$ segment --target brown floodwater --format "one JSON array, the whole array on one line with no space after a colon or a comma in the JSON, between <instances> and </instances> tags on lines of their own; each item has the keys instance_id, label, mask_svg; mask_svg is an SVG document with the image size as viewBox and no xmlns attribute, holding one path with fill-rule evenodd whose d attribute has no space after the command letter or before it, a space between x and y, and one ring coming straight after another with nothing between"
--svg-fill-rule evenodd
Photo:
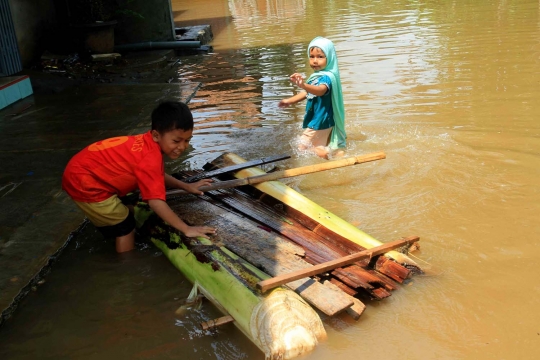
<instances>
[{"instance_id":1,"label":"brown floodwater","mask_svg":"<svg viewBox=\"0 0 540 360\"><path fill-rule=\"evenodd\" d=\"M317 0L233 1L172 1L177 24L212 24L214 52L182 58L177 81L203 83L191 105L197 121L193 146L185 161L168 163L169 171L199 167L226 151L233 151L248 159L283 153L294 155L283 166L304 165L321 161L295 151L295 138L301 131L303 104L283 110L277 107L278 100L296 93L287 76L294 72L310 73L305 46L318 34L332 39L337 49L346 108L347 156L385 150L387 160L290 180L288 184L326 208L383 242L410 235L420 235L421 251L415 255L433 265L433 274L417 277L380 303L370 303L358 322L341 317L324 320L328 339L304 359L400 358L405 359L535 359L540 357L540 286L538 281L540 246L540 9L539 1L373 1ZM174 313L190 292L190 284L151 246L140 245L137 250L122 257L89 226L72 241L39 290L29 296L0 332L0 359L112 359L264 359L262 353L232 326L210 335L199 330L199 322L221 315L207 302L198 310L181 316Z\"/></svg>"}]
</instances>

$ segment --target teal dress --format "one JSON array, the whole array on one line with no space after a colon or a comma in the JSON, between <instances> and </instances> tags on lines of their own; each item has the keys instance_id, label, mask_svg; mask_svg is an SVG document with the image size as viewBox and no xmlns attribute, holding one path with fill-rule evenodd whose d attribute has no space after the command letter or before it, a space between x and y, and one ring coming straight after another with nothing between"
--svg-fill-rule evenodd
<instances>
[{"instance_id":1,"label":"teal dress","mask_svg":"<svg viewBox=\"0 0 540 360\"><path fill-rule=\"evenodd\" d=\"M345 111L338 65L337 57L333 43L328 39L321 37L317 37L309 43L307 52L309 58L309 52L312 47L317 47L323 50L327 59L327 64L324 70L317 71L308 78L307 83L311 83L317 78L324 76L330 77L331 82L331 99L334 124L330 138L330 142L329 147L333 149L342 148L346 148L345 115Z\"/></svg>"},{"instance_id":2,"label":"teal dress","mask_svg":"<svg viewBox=\"0 0 540 360\"><path fill-rule=\"evenodd\" d=\"M330 77L323 75L313 80L310 84L315 86L322 85L326 85L328 89L324 95L320 96L316 96L310 93L307 94L307 101L303 124L303 128L309 128L315 130L322 130L330 128L334 126L334 119L331 93L332 85Z\"/></svg>"}]
</instances>

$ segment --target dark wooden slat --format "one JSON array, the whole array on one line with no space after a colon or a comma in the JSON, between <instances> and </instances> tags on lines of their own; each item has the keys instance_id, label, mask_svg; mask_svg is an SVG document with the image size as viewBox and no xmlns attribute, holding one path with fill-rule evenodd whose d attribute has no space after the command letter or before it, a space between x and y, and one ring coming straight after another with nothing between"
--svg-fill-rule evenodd
<instances>
[{"instance_id":1,"label":"dark wooden slat","mask_svg":"<svg viewBox=\"0 0 540 360\"><path fill-rule=\"evenodd\" d=\"M397 282L401 283L410 276L411 272L410 270L391 260L385 257L380 257L377 261L375 267L376 270L388 276Z\"/></svg>"},{"instance_id":2,"label":"dark wooden slat","mask_svg":"<svg viewBox=\"0 0 540 360\"><path fill-rule=\"evenodd\" d=\"M344 292L351 296L355 296L359 293L356 291L342 282L334 278L331 278L329 281L333 284L339 288Z\"/></svg>"},{"instance_id":3,"label":"dark wooden slat","mask_svg":"<svg viewBox=\"0 0 540 360\"><path fill-rule=\"evenodd\" d=\"M285 154L273 156L253 160L240 164L229 166L222 168L218 168L214 170L203 172L198 173L198 174L183 178L180 179L185 182L190 183L209 178L231 173L234 172L251 167L262 165L283 160L288 159L292 156ZM176 177L180 178L177 173L172 175Z\"/></svg>"},{"instance_id":4,"label":"dark wooden slat","mask_svg":"<svg viewBox=\"0 0 540 360\"><path fill-rule=\"evenodd\" d=\"M331 274L348 286L363 292L367 293L368 296L372 298L378 299L377 290L379 288L383 288L386 290L391 291L397 289L391 282L392 280L383 275L371 270L366 270L355 265L354 265L334 270ZM359 284L363 284L360 287Z\"/></svg>"},{"instance_id":5,"label":"dark wooden slat","mask_svg":"<svg viewBox=\"0 0 540 360\"><path fill-rule=\"evenodd\" d=\"M377 288L376 290L375 288L373 292L375 296L374 299L377 300L381 300L390 296L392 294L383 288Z\"/></svg>"},{"instance_id":6,"label":"dark wooden slat","mask_svg":"<svg viewBox=\"0 0 540 360\"><path fill-rule=\"evenodd\" d=\"M390 291L396 290L398 287L396 282L390 278L374 270L367 270L368 273L378 278L384 285L385 289L389 290Z\"/></svg>"},{"instance_id":7,"label":"dark wooden slat","mask_svg":"<svg viewBox=\"0 0 540 360\"><path fill-rule=\"evenodd\" d=\"M278 232L287 237L297 244L301 246L306 250L323 259L323 261L328 261L341 256L334 252L319 241L317 235L303 228L294 222L278 214L272 209L263 204L254 202L244 194L235 192L217 191L208 192L209 196L220 201L243 214L243 215L251 218Z\"/></svg>"},{"instance_id":8,"label":"dark wooden slat","mask_svg":"<svg viewBox=\"0 0 540 360\"><path fill-rule=\"evenodd\" d=\"M366 289L368 286L372 288L379 287L384 287L385 285L380 279L374 276L368 272L361 268L356 266L346 266L346 267L335 269L332 273L333 275L338 274L349 277L355 280L355 282L361 283L365 283Z\"/></svg>"},{"instance_id":9,"label":"dark wooden slat","mask_svg":"<svg viewBox=\"0 0 540 360\"><path fill-rule=\"evenodd\" d=\"M356 290L356 289L360 289L360 288L364 290L371 296L372 296L372 291L374 287L365 282L358 282L356 278L353 278L342 273L338 272L332 272L332 276L333 276L337 279L345 284L345 285L350 287Z\"/></svg>"}]
</instances>

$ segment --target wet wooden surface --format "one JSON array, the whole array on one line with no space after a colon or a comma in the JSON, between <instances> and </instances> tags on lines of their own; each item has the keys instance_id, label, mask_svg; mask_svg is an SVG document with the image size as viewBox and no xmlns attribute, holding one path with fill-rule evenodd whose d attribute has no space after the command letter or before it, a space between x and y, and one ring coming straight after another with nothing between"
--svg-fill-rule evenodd
<instances>
[{"instance_id":1,"label":"wet wooden surface","mask_svg":"<svg viewBox=\"0 0 540 360\"><path fill-rule=\"evenodd\" d=\"M271 276L276 276L288 273L295 270L309 268L311 265L303 260L305 252L301 247L291 242L279 234L238 215L213 204L207 201L190 196L186 196L168 204L187 224L203 224L217 228L217 233L212 238L216 245L223 246ZM333 288L326 287L314 280L307 278L291 282L286 285L294 290L308 302L327 315L332 316L344 310L353 305L353 301L344 293Z\"/></svg>"}]
</instances>

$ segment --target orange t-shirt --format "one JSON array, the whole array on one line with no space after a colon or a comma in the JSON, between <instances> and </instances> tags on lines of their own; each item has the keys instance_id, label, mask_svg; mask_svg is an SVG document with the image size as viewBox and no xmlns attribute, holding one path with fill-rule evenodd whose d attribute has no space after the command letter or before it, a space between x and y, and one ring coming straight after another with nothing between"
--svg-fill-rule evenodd
<instances>
[{"instance_id":1,"label":"orange t-shirt","mask_svg":"<svg viewBox=\"0 0 540 360\"><path fill-rule=\"evenodd\" d=\"M77 153L69 162L63 174L62 187L75 201L91 203L103 201L116 194L121 197L139 188L142 196L143 200L156 199L165 200L165 187L163 158L160 147L153 139L150 132L133 136L120 136L96 142Z\"/></svg>"}]
</instances>

